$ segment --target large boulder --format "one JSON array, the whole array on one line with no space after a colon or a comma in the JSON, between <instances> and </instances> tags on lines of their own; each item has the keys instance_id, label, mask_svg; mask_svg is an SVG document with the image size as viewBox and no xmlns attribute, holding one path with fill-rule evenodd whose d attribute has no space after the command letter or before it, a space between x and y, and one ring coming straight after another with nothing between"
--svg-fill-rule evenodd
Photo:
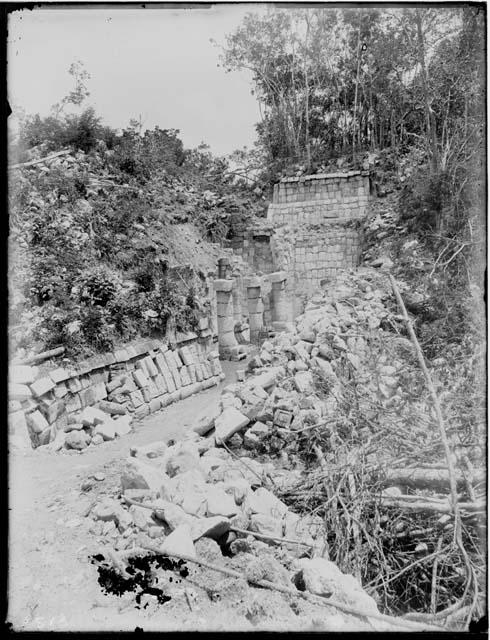
<instances>
[{"instance_id":1,"label":"large boulder","mask_svg":"<svg viewBox=\"0 0 490 640\"><path fill-rule=\"evenodd\" d=\"M82 430L78 431L72 431L66 434L64 439L65 445L68 449L72 449L81 450L86 448L91 441L91 437L85 431Z\"/></svg>"},{"instance_id":2,"label":"large boulder","mask_svg":"<svg viewBox=\"0 0 490 640\"><path fill-rule=\"evenodd\" d=\"M320 557L305 558L295 561L296 574L292 578L297 587L316 595L325 596L362 610L368 614L378 614L378 609L374 600L363 590L361 585L353 576L343 574L337 566L332 562Z\"/></svg>"}]
</instances>

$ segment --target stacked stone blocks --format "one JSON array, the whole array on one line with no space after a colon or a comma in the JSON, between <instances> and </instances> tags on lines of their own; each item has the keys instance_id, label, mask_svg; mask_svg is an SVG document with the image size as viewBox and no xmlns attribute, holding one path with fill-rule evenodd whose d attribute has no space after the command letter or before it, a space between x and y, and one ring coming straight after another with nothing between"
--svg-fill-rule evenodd
<instances>
[{"instance_id":1,"label":"stacked stone blocks","mask_svg":"<svg viewBox=\"0 0 490 640\"><path fill-rule=\"evenodd\" d=\"M195 333L181 335L181 339L173 349L162 341L152 340L129 345L112 353L96 356L78 364L76 369L12 366L9 375L9 436L21 447L35 447L49 443L70 423L77 422L77 414L86 407L95 406L113 415L132 414L134 418L140 419L174 402L217 384L223 377L218 351L214 350L210 340L199 340Z\"/></svg>"}]
</instances>

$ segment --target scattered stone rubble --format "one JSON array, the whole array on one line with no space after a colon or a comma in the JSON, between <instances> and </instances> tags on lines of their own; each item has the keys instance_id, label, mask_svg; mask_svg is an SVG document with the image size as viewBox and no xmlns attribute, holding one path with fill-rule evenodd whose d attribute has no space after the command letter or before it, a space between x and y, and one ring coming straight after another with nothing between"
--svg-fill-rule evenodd
<instances>
[{"instance_id":1,"label":"scattered stone rubble","mask_svg":"<svg viewBox=\"0 0 490 640\"><path fill-rule=\"evenodd\" d=\"M384 302L392 297L389 282L384 274L368 268L358 270L355 275L344 272L326 292L318 294L311 299L304 313L296 319L296 330L278 334L274 339L264 341L259 352L248 361L248 371L256 375L246 378L246 371L237 372L238 382L224 388L219 415L201 417L194 426L195 433L202 435L214 428L215 443L220 444L232 438L248 449L261 451L261 443L275 443L278 451L297 439L295 433L313 425L333 422L348 412L352 400L347 392L355 384L357 409L366 419L380 421L380 427L390 424L392 428L414 414L427 415L428 409L421 398L416 398L406 384L408 370L414 362L413 348L409 340L397 333L401 320ZM418 374L411 369L411 379ZM414 433L420 427L414 424Z\"/></svg>"},{"instance_id":2,"label":"scattered stone rubble","mask_svg":"<svg viewBox=\"0 0 490 640\"><path fill-rule=\"evenodd\" d=\"M344 271L327 291L312 298L303 315L297 318L295 331L279 334L263 343L259 351L237 375L238 381L225 387L216 410L199 415L182 441L168 446L163 441L132 449L123 466L117 496L98 499L89 513L92 534L102 543L123 554L137 548L157 548L163 553L210 559L210 544L214 563L241 570L250 582L262 579L328 598L370 615L378 615L377 602L364 591L358 579L341 571L330 559L324 520L313 513L298 514L277 496L300 483L309 471L294 453L299 434L317 426L330 424L345 411L346 383L354 377L360 383L357 401L367 414L372 408L372 398L383 408L394 408L401 414L414 409L419 399L406 403L403 378L406 368L414 358L410 342L393 330L399 318L384 303L390 295L385 275L373 269L360 269L355 275ZM271 443L277 455L269 458L260 454L271 451ZM390 423L397 422L391 410ZM336 434L331 431L333 449Z\"/></svg>"},{"instance_id":3,"label":"scattered stone rubble","mask_svg":"<svg viewBox=\"0 0 490 640\"><path fill-rule=\"evenodd\" d=\"M197 558L209 557L209 545L214 546L214 560L242 570L252 580L264 579L315 594L332 597L337 601L364 611L366 615L378 613L377 605L353 576L344 575L334 564L323 557L325 532L320 518L313 516L302 517L294 513L266 487L281 479L281 471L275 469L272 463L262 463L245 456L237 459L224 448L216 446L212 437L203 437L192 431L182 442L169 446L160 441L132 449L122 468L118 497L102 497L92 507L87 517L93 520L90 530L99 543L106 543L118 553L143 545L148 540L159 548L162 554L174 554Z\"/></svg>"}]
</instances>

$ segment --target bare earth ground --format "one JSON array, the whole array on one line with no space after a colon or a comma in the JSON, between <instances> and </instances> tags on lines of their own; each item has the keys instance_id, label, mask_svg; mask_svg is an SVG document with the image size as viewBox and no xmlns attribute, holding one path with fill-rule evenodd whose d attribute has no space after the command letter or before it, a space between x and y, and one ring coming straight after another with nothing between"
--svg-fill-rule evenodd
<instances>
[{"instance_id":1,"label":"bare earth ground","mask_svg":"<svg viewBox=\"0 0 490 640\"><path fill-rule=\"evenodd\" d=\"M212 630L300 629L322 627L328 614L328 628L359 628L359 621L337 615L330 610L303 602L288 602L281 594L253 588L215 572L191 566L189 576L180 582L174 579L172 600L159 606L150 598L146 607L136 608L133 593L121 597L103 594L97 582L97 570L88 558L100 549L96 538L89 531L91 520L83 514L97 496L106 493L113 496L118 485L121 466L131 446L179 437L192 422L198 412L214 407L224 386L235 379L235 371L244 364L223 362L226 378L219 386L170 406L137 424L132 433L120 439L89 448L80 454L66 455L37 451L9 454L9 603L8 620L16 631L131 631L138 627L145 630ZM103 473L103 481L92 480L93 489L83 492L80 485L96 473ZM216 598L211 598L202 585L215 588Z\"/></svg>"}]
</instances>

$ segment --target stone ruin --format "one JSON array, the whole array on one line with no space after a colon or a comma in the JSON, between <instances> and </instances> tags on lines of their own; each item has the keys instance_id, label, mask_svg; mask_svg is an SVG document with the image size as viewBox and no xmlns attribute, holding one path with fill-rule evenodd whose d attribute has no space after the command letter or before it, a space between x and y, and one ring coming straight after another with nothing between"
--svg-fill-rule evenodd
<instances>
[{"instance_id":1,"label":"stone ruin","mask_svg":"<svg viewBox=\"0 0 490 640\"><path fill-rule=\"evenodd\" d=\"M364 220L368 212L370 186L368 171L351 171L344 173L321 174L283 179L274 186L273 200L269 207L266 220L258 219L239 228L235 238L227 243L234 253L246 266L247 278L233 270L227 259L223 259L215 286L217 301L217 319L220 355L235 357L240 342L234 334L242 328L236 325L248 315L248 331L244 336L245 341L256 342L264 328L280 331L290 329L292 321L304 311L306 301L341 269L357 268L360 259Z\"/></svg>"}]
</instances>

